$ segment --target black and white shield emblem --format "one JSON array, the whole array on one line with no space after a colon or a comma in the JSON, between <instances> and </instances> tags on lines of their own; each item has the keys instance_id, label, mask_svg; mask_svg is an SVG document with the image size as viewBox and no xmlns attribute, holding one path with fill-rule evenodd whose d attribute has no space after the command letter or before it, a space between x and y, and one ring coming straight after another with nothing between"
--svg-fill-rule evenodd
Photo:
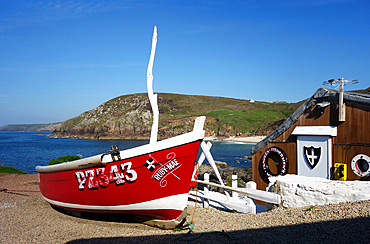
<instances>
[{"instance_id":1,"label":"black and white shield emblem","mask_svg":"<svg viewBox=\"0 0 370 244\"><path fill-rule=\"evenodd\" d=\"M147 167L151 172L155 169L156 166L160 165L159 163L155 161L151 156L145 163L143 166Z\"/></svg>"},{"instance_id":2,"label":"black and white shield emblem","mask_svg":"<svg viewBox=\"0 0 370 244\"><path fill-rule=\"evenodd\" d=\"M308 147L304 146L304 155L307 163L311 169L312 169L317 165L320 160L321 154L321 147L315 148L314 146Z\"/></svg>"}]
</instances>

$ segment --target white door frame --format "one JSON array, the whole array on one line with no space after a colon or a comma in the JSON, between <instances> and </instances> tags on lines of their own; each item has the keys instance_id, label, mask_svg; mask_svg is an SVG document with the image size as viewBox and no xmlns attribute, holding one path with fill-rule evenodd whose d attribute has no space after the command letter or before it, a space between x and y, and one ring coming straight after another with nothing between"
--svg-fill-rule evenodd
<instances>
[{"instance_id":1,"label":"white door frame","mask_svg":"<svg viewBox=\"0 0 370 244\"><path fill-rule=\"evenodd\" d=\"M299 175L311 177L319 177L323 178L330 179L330 175L332 163L332 137L337 136L337 127L331 126L298 126L293 130L292 135L297 135L297 153L297 174ZM315 160L318 159L319 161Z\"/></svg>"}]
</instances>

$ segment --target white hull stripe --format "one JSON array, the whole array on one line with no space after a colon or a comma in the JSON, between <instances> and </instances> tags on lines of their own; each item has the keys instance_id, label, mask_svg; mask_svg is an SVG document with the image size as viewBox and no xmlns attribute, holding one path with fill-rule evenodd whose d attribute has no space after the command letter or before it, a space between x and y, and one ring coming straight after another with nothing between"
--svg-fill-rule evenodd
<instances>
[{"instance_id":1,"label":"white hull stripe","mask_svg":"<svg viewBox=\"0 0 370 244\"><path fill-rule=\"evenodd\" d=\"M86 210L103 210L107 211L107 210L111 211L134 210L148 210L165 209L182 210L186 207L188 195L188 193L180 194L162 198L140 203L125 205L106 206L90 205L86 205L67 203L62 202L49 199L43 196L42 197L48 202L53 205L68 208Z\"/></svg>"}]
</instances>

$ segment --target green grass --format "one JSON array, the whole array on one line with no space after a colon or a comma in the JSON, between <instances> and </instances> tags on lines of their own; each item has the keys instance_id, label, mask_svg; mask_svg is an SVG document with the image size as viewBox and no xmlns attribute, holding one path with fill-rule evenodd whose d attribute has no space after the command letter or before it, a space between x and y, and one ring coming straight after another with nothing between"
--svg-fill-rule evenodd
<instances>
[{"instance_id":1,"label":"green grass","mask_svg":"<svg viewBox=\"0 0 370 244\"><path fill-rule=\"evenodd\" d=\"M205 129L212 133L230 133L228 134L242 133L246 135L254 133L260 128L268 123L288 118L298 107L298 103L281 103L257 102L251 103L247 100L217 97L163 93L158 93L158 97L163 101L158 104L161 113L159 117L160 130L163 126L168 131L175 130L192 130L194 118L195 117L204 115L211 119L205 124ZM133 94L117 97L101 105L98 111L107 111L102 114L98 113L96 109L84 113L63 123L59 130L77 128L83 126L99 128L105 123L113 121L120 121L121 126L131 125L135 126L143 124L140 117L144 112L151 111L150 103L145 105L147 98L147 94ZM127 117L130 111L138 111L137 115L128 120ZM81 124L82 121L87 124ZM150 127L150 124L144 126Z\"/></svg>"},{"instance_id":2,"label":"green grass","mask_svg":"<svg viewBox=\"0 0 370 244\"><path fill-rule=\"evenodd\" d=\"M54 159L50 160L49 164L47 165L53 165L62 163L76 160L81 159L81 157L76 155L71 155L73 156L63 156L56 159Z\"/></svg>"},{"instance_id":3,"label":"green grass","mask_svg":"<svg viewBox=\"0 0 370 244\"><path fill-rule=\"evenodd\" d=\"M256 111L257 110L247 111L243 111L245 112L240 111L218 110L219 111L214 111L204 114L208 117L218 118L221 125L227 125L231 126L233 130L237 129L240 132L247 132L251 133L257 128L266 123L266 121L275 121L286 118L286 117L282 112L278 111L266 111L262 110ZM230 131L233 132L235 131Z\"/></svg>"},{"instance_id":4,"label":"green grass","mask_svg":"<svg viewBox=\"0 0 370 244\"><path fill-rule=\"evenodd\" d=\"M12 167L1 165L0 166L0 174L27 174L26 172L16 169Z\"/></svg>"},{"instance_id":5,"label":"green grass","mask_svg":"<svg viewBox=\"0 0 370 244\"><path fill-rule=\"evenodd\" d=\"M311 206L307 208L303 211L310 211L316 208L315 206Z\"/></svg>"}]
</instances>

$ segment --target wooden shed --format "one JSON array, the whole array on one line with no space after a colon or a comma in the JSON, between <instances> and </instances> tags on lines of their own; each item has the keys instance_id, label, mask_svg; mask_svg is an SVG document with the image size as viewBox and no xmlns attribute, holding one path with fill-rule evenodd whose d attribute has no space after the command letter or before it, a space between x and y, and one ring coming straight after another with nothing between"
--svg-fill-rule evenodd
<instances>
[{"instance_id":1,"label":"wooden shed","mask_svg":"<svg viewBox=\"0 0 370 244\"><path fill-rule=\"evenodd\" d=\"M339 91L320 88L285 121L274 131L251 149L253 181L257 183L257 189L265 190L268 183L268 177L287 174L293 174L331 179L350 180L368 180L370 173L370 95L347 92L343 94L344 105L342 105L344 118L339 119Z\"/></svg>"}]
</instances>

